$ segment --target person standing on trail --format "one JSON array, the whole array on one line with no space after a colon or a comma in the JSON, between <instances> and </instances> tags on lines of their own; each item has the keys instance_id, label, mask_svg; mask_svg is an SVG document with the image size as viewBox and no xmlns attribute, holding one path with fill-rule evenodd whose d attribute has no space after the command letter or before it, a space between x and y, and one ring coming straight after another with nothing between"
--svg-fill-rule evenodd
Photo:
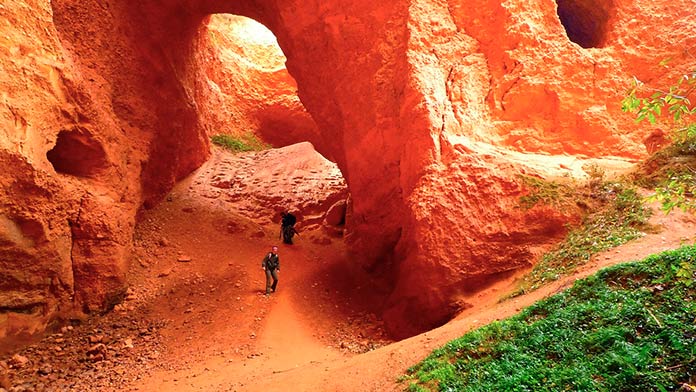
<instances>
[{"instance_id":1,"label":"person standing on trail","mask_svg":"<svg viewBox=\"0 0 696 392\"><path fill-rule=\"evenodd\" d=\"M292 238L295 234L299 234L294 227L297 220L295 216L287 211L283 211L281 214L281 228L280 235L284 243L288 244L292 244Z\"/></svg>"},{"instance_id":2,"label":"person standing on trail","mask_svg":"<svg viewBox=\"0 0 696 392\"><path fill-rule=\"evenodd\" d=\"M271 251L264 258L262 262L262 267L265 272L266 278L266 287L265 294L269 295L271 291L275 293L278 281L278 275L280 268L279 262L278 247L273 245ZM273 280L271 285L271 279Z\"/></svg>"}]
</instances>

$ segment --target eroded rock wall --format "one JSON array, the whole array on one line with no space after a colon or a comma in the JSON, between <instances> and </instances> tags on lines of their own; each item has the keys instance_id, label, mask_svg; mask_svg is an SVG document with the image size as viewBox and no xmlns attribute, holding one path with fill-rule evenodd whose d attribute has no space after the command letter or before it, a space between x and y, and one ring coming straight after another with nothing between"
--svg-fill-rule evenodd
<instances>
[{"instance_id":1,"label":"eroded rock wall","mask_svg":"<svg viewBox=\"0 0 696 392\"><path fill-rule=\"evenodd\" d=\"M406 336L440 324L466 304L469 293L532 262L539 250L561 235L561 224L578 218L575 212L540 208L524 212L515 208L517 198L525 192L516 179L518 174L579 177L582 159L610 156L626 162L646 155L641 140L656 129L640 128L619 111L619 100L633 75L656 85L669 72L655 65L670 55L676 68L692 64L696 21L689 17L690 0L592 2L585 0L487 1L421 0L386 2L309 2L296 0L216 1L154 0L139 2L53 0L12 1L1 6L2 49L0 165L9 174L3 177L0 257L3 273L0 301L0 336L35 331L64 309L104 309L123 292L126 261L136 209L156 203L177 180L202 163L209 154L206 134L215 112L203 68L208 62L205 19L213 13L231 13L252 17L272 29L287 58L287 69L296 80L300 97L320 129L319 151L335 159L346 178L351 194L347 239L364 267L393 278L394 289L384 314L394 335Z\"/></svg>"},{"instance_id":2,"label":"eroded rock wall","mask_svg":"<svg viewBox=\"0 0 696 392\"><path fill-rule=\"evenodd\" d=\"M204 30L199 39L199 51L196 55L200 89L196 89L198 106L205 109L198 112L209 136L217 134L229 134L243 138L253 135L275 147L281 147L308 140L319 149L325 149L316 124L299 99L295 80L290 76L285 67L285 56L278 46L275 36L264 26L250 18L229 14L216 14L204 19ZM210 111L204 108L216 108Z\"/></svg>"},{"instance_id":3,"label":"eroded rock wall","mask_svg":"<svg viewBox=\"0 0 696 392\"><path fill-rule=\"evenodd\" d=\"M2 248L0 252L2 295L0 299L0 338L40 332L54 317L67 317L83 311L101 311L118 302L125 291L127 263L136 211L145 203L154 203L180 178L205 161L208 148L207 139L197 126L197 112L178 78L185 78L186 62L191 56L177 57L180 43L188 49L192 39L173 40L178 50L172 50L163 37L168 26L150 23L149 17L158 21L158 4L144 4L133 9L117 2L30 1L5 3L2 7L3 55L1 80L3 101L0 113L4 123L0 149L2 168L5 172L0 200L2 204ZM180 23L175 30L184 35L193 33ZM194 30L201 26L198 20L189 22ZM168 23L177 24L177 18L169 18ZM153 37L151 42L140 37Z\"/></svg>"},{"instance_id":4,"label":"eroded rock wall","mask_svg":"<svg viewBox=\"0 0 696 392\"><path fill-rule=\"evenodd\" d=\"M70 315L74 309L102 309L124 291L124 256L130 244L130 232L139 198L139 188L128 191L112 186L121 178L129 176L137 178L139 169L130 167L125 158L133 141L120 134L113 116L104 109L90 90L85 88L83 80L97 75L84 75L61 44L49 3L41 1L17 2L11 1L0 8L3 36L0 48L2 52L0 86L3 102L0 111L2 134L0 141L0 167L3 172L0 219L0 338L41 332L56 314Z\"/></svg>"}]
</instances>

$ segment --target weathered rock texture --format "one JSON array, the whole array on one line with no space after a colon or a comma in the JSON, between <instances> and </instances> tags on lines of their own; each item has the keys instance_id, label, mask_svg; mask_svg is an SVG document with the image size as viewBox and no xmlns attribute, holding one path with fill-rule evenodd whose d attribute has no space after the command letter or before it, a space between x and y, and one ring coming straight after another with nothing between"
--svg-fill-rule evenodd
<instances>
[{"instance_id":1,"label":"weathered rock texture","mask_svg":"<svg viewBox=\"0 0 696 392\"><path fill-rule=\"evenodd\" d=\"M278 224L281 220L281 212L290 210L298 219L296 227L300 230L308 226L318 226L335 204L344 203L348 197L347 187L338 167L317 153L309 142L304 142L280 148L247 153L231 154L218 151L205 166L207 171L198 174L198 178L193 185L203 197L226 203L225 210L230 211L260 224L267 224L270 216ZM341 225L341 219L345 219L345 208L342 216L327 224L337 226Z\"/></svg>"},{"instance_id":2,"label":"weathered rock texture","mask_svg":"<svg viewBox=\"0 0 696 392\"><path fill-rule=\"evenodd\" d=\"M206 88L197 89L197 104L203 108L215 108L215 110L203 110L199 113L209 136L224 133L242 137L252 134L277 148L308 140L317 146L323 143L315 123L300 101L297 95L297 85L285 67L286 58L277 43L275 36L264 26L249 18L227 14L215 14L203 23L208 32L201 37L204 41L201 52L197 54L199 71Z\"/></svg>"},{"instance_id":3,"label":"weathered rock texture","mask_svg":"<svg viewBox=\"0 0 696 392\"><path fill-rule=\"evenodd\" d=\"M6 0L0 7L0 94L0 166L4 172L0 197L0 337L38 330L54 316L76 309L105 309L123 293L125 265L136 209L156 203L175 181L203 163L209 154L206 130L215 127L215 95L210 86L210 38L206 24L211 13L232 13L257 19L275 33L305 105L320 129L319 151L334 158L346 178L353 200L348 215L349 242L366 267L395 278L385 314L394 334L405 336L442 323L463 305L462 298L482 284L532 262L536 249L560 234L561 223L575 218L573 212L540 208L526 212L515 208L517 197L526 191L516 182L516 174L579 175L577 158L616 157L615 161L644 157L643 139L653 131L641 129L619 110L618 103L632 75L657 86L668 71L655 65L668 56L676 67L692 64L696 25L690 0L617 0L606 2L583 0L487 1L440 0L320 2L293 0L150 0L135 2L108 0Z\"/></svg>"}]
</instances>

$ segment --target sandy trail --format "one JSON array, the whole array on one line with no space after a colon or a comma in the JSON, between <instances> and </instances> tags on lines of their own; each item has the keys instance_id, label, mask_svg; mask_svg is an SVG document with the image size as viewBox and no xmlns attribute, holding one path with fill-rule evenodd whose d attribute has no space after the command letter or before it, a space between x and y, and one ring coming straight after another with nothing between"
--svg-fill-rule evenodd
<instances>
[{"instance_id":1,"label":"sandy trail","mask_svg":"<svg viewBox=\"0 0 696 392\"><path fill-rule=\"evenodd\" d=\"M146 270L135 270L133 285L141 288L149 317L168 321L161 333L167 350L161 358L162 366L132 383L128 389L135 391L240 391L307 390L301 381L287 387L267 386L265 381L321 364L336 362L389 342L374 312L378 310L383 292L359 266L347 262L346 250L341 241L328 241L320 246L309 240L327 234L303 230L295 245L280 244L281 271L277 292L264 297L265 276L260 265L263 257L278 240L278 226L268 220L251 220L240 216L210 183L224 178L220 173L230 169L229 157L215 155L210 161L173 190L167 202L144 214L139 231L144 238L136 255L166 260ZM314 165L298 164L298 168L315 175ZM192 259L190 263L171 262L183 254ZM170 246L153 248L152 244L161 243L163 238ZM267 174L269 183L274 183L273 174ZM254 178L264 177L255 171ZM263 181L254 186L263 187Z\"/></svg>"}]
</instances>

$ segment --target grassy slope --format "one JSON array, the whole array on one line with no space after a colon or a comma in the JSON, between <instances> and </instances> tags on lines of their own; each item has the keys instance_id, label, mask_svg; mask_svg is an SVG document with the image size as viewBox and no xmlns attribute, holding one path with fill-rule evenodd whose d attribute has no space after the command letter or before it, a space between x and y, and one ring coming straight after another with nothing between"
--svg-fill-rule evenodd
<instances>
[{"instance_id":1,"label":"grassy slope","mask_svg":"<svg viewBox=\"0 0 696 392\"><path fill-rule=\"evenodd\" d=\"M535 304L512 318L483 327L447 344L409 371L409 390L417 391L674 391L696 374L696 285L693 280L696 269L696 247L691 246L653 256L641 262L626 264L603 270L596 275L576 283L573 288Z\"/></svg>"}]
</instances>

